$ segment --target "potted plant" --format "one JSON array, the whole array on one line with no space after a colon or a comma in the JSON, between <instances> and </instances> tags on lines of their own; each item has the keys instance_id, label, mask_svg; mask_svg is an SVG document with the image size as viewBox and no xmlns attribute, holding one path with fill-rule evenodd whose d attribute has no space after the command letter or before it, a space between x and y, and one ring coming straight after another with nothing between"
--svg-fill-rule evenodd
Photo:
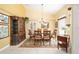
<instances>
[{"instance_id":1,"label":"potted plant","mask_svg":"<svg viewBox=\"0 0 79 59\"><path fill-rule=\"evenodd\" d=\"M25 17L25 22L28 23L29 22L29 18L27 17Z\"/></svg>"}]
</instances>

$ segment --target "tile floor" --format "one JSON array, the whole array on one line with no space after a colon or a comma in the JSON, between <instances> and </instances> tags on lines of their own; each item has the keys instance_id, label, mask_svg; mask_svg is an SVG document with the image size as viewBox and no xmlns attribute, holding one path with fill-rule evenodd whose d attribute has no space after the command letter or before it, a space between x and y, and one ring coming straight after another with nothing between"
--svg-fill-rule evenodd
<instances>
[{"instance_id":1,"label":"tile floor","mask_svg":"<svg viewBox=\"0 0 79 59\"><path fill-rule=\"evenodd\" d=\"M66 54L66 52L60 49L59 50L56 48L20 48L14 47L10 47L0 52L0 54Z\"/></svg>"},{"instance_id":2,"label":"tile floor","mask_svg":"<svg viewBox=\"0 0 79 59\"><path fill-rule=\"evenodd\" d=\"M57 40L52 38L51 41L51 45L49 45L49 41L44 41L44 45L42 40L40 45L39 42L41 41L36 41L34 46L34 40L29 40L31 39L25 40L25 42L19 47L25 48L23 47L28 48L56 48L57 46Z\"/></svg>"},{"instance_id":3,"label":"tile floor","mask_svg":"<svg viewBox=\"0 0 79 59\"><path fill-rule=\"evenodd\" d=\"M59 49L59 50L56 48L25 48L24 46L24 48L16 46L11 46L9 47L4 50L0 52L0 54L68 54L63 50ZM53 40L53 44L56 44L55 40Z\"/></svg>"}]
</instances>

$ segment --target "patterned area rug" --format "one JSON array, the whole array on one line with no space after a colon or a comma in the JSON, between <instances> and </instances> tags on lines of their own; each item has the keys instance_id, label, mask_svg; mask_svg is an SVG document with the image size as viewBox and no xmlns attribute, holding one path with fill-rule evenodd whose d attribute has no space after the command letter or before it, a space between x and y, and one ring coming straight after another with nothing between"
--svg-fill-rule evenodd
<instances>
[{"instance_id":1,"label":"patterned area rug","mask_svg":"<svg viewBox=\"0 0 79 59\"><path fill-rule=\"evenodd\" d=\"M28 39L19 47L24 48L56 48L57 47L57 43L55 39L51 39L51 44L50 46L48 41L47 41L44 42L44 45L42 41L40 45L40 42L38 41L36 41L34 46L34 41L29 39Z\"/></svg>"}]
</instances>

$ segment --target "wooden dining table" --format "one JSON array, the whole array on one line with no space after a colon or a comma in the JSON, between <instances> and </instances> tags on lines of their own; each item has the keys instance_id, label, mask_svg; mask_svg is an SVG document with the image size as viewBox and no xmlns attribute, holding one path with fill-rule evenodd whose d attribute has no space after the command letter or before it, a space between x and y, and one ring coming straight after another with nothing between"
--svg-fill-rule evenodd
<instances>
[{"instance_id":1,"label":"wooden dining table","mask_svg":"<svg viewBox=\"0 0 79 59\"><path fill-rule=\"evenodd\" d=\"M40 30L34 30L34 34L30 35L31 34L31 30L29 34L30 36L30 40L31 38L34 42L34 46L36 42L37 43L38 40L41 46L42 42L44 46L45 45L45 41L48 41L50 46L51 44L51 38L52 36L51 31L46 29L44 30L38 29Z\"/></svg>"}]
</instances>

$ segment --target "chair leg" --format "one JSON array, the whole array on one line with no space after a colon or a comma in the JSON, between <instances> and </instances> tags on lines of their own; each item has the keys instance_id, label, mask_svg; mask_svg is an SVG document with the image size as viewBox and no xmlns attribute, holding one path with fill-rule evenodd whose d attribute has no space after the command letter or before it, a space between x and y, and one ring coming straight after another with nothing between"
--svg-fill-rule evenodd
<instances>
[{"instance_id":1,"label":"chair leg","mask_svg":"<svg viewBox=\"0 0 79 59\"><path fill-rule=\"evenodd\" d=\"M59 50L59 45L57 45L57 46Z\"/></svg>"},{"instance_id":2,"label":"chair leg","mask_svg":"<svg viewBox=\"0 0 79 59\"><path fill-rule=\"evenodd\" d=\"M38 40L39 46L41 46L41 42L42 41Z\"/></svg>"},{"instance_id":3,"label":"chair leg","mask_svg":"<svg viewBox=\"0 0 79 59\"><path fill-rule=\"evenodd\" d=\"M35 39L34 41L34 46L35 44Z\"/></svg>"},{"instance_id":4,"label":"chair leg","mask_svg":"<svg viewBox=\"0 0 79 59\"><path fill-rule=\"evenodd\" d=\"M42 47L42 40L40 42Z\"/></svg>"},{"instance_id":5,"label":"chair leg","mask_svg":"<svg viewBox=\"0 0 79 59\"><path fill-rule=\"evenodd\" d=\"M49 47L51 44L51 39L49 42Z\"/></svg>"},{"instance_id":6,"label":"chair leg","mask_svg":"<svg viewBox=\"0 0 79 59\"><path fill-rule=\"evenodd\" d=\"M66 54L68 51L66 46L66 48Z\"/></svg>"},{"instance_id":7,"label":"chair leg","mask_svg":"<svg viewBox=\"0 0 79 59\"><path fill-rule=\"evenodd\" d=\"M41 38L40 40L40 47L41 45Z\"/></svg>"},{"instance_id":8,"label":"chair leg","mask_svg":"<svg viewBox=\"0 0 79 59\"><path fill-rule=\"evenodd\" d=\"M44 44L44 39L43 41L43 46Z\"/></svg>"}]
</instances>

